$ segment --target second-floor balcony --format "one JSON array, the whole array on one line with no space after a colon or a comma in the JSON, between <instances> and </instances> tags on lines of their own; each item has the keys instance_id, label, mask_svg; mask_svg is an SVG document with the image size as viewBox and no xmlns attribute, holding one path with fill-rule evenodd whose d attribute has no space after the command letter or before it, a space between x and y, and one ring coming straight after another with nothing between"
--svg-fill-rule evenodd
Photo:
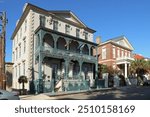
<instances>
[{"instance_id":1,"label":"second-floor balcony","mask_svg":"<svg viewBox=\"0 0 150 117\"><path fill-rule=\"evenodd\" d=\"M133 61L135 59L131 57L123 56L125 57L120 57L116 58L117 63L121 63Z\"/></svg>"},{"instance_id":2,"label":"second-floor balcony","mask_svg":"<svg viewBox=\"0 0 150 117\"><path fill-rule=\"evenodd\" d=\"M51 48L50 47L46 47L42 46L40 49L40 47L36 50L35 54L37 57L39 52L40 52L46 56L60 58L68 57L73 60L81 60L90 62L94 62L97 61L96 57L89 55L81 53L76 53L78 52L64 50Z\"/></svg>"}]
</instances>

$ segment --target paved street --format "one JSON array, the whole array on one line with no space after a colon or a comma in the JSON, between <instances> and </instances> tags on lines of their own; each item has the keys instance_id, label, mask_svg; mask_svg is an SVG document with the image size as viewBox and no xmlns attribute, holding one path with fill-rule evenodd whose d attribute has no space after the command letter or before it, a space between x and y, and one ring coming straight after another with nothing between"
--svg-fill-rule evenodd
<instances>
[{"instance_id":1,"label":"paved street","mask_svg":"<svg viewBox=\"0 0 150 117\"><path fill-rule=\"evenodd\" d=\"M103 90L92 92L88 92L77 94L67 95L51 97L44 94L37 95L33 96L29 96L23 97L22 95L21 99L29 100L32 99L43 99L50 100L54 99L59 100L80 100L78 99L85 100L83 99L88 100L150 100L150 87L123 87L119 88L110 90Z\"/></svg>"}]
</instances>

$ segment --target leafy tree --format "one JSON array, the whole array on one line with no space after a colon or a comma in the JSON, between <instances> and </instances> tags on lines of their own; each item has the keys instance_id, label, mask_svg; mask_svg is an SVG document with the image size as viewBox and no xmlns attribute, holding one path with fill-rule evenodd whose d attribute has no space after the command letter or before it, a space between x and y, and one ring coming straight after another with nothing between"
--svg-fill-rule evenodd
<instances>
[{"instance_id":1,"label":"leafy tree","mask_svg":"<svg viewBox=\"0 0 150 117\"><path fill-rule=\"evenodd\" d=\"M18 83L21 84L22 82L22 89L24 92L25 87L25 83L29 82L28 81L26 76L20 76L18 79Z\"/></svg>"},{"instance_id":2,"label":"leafy tree","mask_svg":"<svg viewBox=\"0 0 150 117\"><path fill-rule=\"evenodd\" d=\"M115 69L111 66L109 66L101 64L100 66L99 64L99 73L101 78L102 78L102 74L105 73L109 73L109 76L113 76L114 74L118 74L119 72L119 70Z\"/></svg>"},{"instance_id":3,"label":"leafy tree","mask_svg":"<svg viewBox=\"0 0 150 117\"><path fill-rule=\"evenodd\" d=\"M147 71L150 75L150 60L147 61L147 65L146 68L147 66Z\"/></svg>"},{"instance_id":4,"label":"leafy tree","mask_svg":"<svg viewBox=\"0 0 150 117\"><path fill-rule=\"evenodd\" d=\"M116 69L111 66L107 66L107 72L112 75L118 74L119 72L120 71Z\"/></svg>"}]
</instances>

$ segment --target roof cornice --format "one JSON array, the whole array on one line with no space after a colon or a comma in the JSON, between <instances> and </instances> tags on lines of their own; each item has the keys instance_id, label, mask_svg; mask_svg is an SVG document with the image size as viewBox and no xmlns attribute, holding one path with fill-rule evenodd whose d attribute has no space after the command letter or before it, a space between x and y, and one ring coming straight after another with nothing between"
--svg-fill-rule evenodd
<instances>
[{"instance_id":1,"label":"roof cornice","mask_svg":"<svg viewBox=\"0 0 150 117\"><path fill-rule=\"evenodd\" d=\"M116 43L111 40L109 40L107 41L102 43L98 45L98 47L108 44L109 44L109 43L117 46L128 50L133 51L133 49L128 48L119 44Z\"/></svg>"},{"instance_id":2,"label":"roof cornice","mask_svg":"<svg viewBox=\"0 0 150 117\"><path fill-rule=\"evenodd\" d=\"M23 14L22 14L18 23L17 26L16 26L11 38L12 40L14 38L17 32L22 24L24 20L28 14L30 10L31 10L41 13L45 15L51 15L51 16L56 18L57 19L61 20L65 22L73 25L84 29L87 31L92 32L90 33L95 33L96 31L88 27L84 26L82 26L74 22L72 22L66 19L62 18L58 16L57 16L49 11L39 7L31 4L29 3L27 3L26 8L24 10Z\"/></svg>"},{"instance_id":3,"label":"roof cornice","mask_svg":"<svg viewBox=\"0 0 150 117\"><path fill-rule=\"evenodd\" d=\"M111 43L112 44L120 47L126 49L133 51L134 50L133 46L129 43L128 39L123 35L121 36L119 36L108 40L98 45L98 46L102 46L106 44ZM120 40L125 40L127 44L128 44L130 48L124 46L117 43L115 42Z\"/></svg>"},{"instance_id":4,"label":"roof cornice","mask_svg":"<svg viewBox=\"0 0 150 117\"><path fill-rule=\"evenodd\" d=\"M12 40L16 34L18 30L22 24L24 20L28 14L30 10L34 10L42 13L46 15L48 15L48 14L47 10L41 8L36 6L29 3L27 3L26 8L25 8L23 13L20 18L18 23L17 26L16 26L11 38Z\"/></svg>"}]
</instances>

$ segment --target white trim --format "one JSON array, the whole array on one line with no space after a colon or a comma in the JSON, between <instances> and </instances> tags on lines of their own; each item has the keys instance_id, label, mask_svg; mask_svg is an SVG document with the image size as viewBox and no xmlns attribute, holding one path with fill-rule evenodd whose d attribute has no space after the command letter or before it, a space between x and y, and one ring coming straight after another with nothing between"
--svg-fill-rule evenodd
<instances>
[{"instance_id":1,"label":"white trim","mask_svg":"<svg viewBox=\"0 0 150 117\"><path fill-rule=\"evenodd\" d=\"M105 46L103 46L102 49L107 47Z\"/></svg>"},{"instance_id":2,"label":"white trim","mask_svg":"<svg viewBox=\"0 0 150 117\"><path fill-rule=\"evenodd\" d=\"M116 62L117 65L124 64L130 64L130 62L124 61L122 62Z\"/></svg>"},{"instance_id":3,"label":"white trim","mask_svg":"<svg viewBox=\"0 0 150 117\"><path fill-rule=\"evenodd\" d=\"M117 61L113 59L108 59L110 60L102 60L99 62L103 62L112 61Z\"/></svg>"},{"instance_id":4,"label":"white trim","mask_svg":"<svg viewBox=\"0 0 150 117\"><path fill-rule=\"evenodd\" d=\"M72 12L70 10L70 14L80 23L85 27L87 27L76 15Z\"/></svg>"}]
</instances>

